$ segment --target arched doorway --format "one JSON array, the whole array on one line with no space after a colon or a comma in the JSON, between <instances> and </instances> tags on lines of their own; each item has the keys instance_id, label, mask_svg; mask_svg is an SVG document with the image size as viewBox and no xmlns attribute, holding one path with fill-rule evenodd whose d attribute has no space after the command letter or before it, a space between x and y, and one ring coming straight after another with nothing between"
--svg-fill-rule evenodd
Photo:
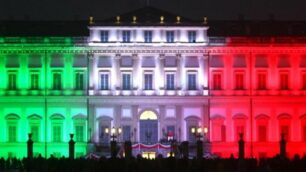
<instances>
[{"instance_id":1,"label":"arched doorway","mask_svg":"<svg viewBox=\"0 0 306 172\"><path fill-rule=\"evenodd\" d=\"M158 121L156 113L148 110L141 113L139 121L140 143L150 144L153 144L158 142Z\"/></svg>"}]
</instances>

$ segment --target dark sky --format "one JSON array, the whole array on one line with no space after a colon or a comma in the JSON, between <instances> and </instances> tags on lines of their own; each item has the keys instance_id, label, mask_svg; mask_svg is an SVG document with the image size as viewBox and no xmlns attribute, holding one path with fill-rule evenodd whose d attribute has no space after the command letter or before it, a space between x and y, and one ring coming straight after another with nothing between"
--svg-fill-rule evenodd
<instances>
[{"instance_id":1,"label":"dark sky","mask_svg":"<svg viewBox=\"0 0 306 172\"><path fill-rule=\"evenodd\" d=\"M306 0L149 0L151 5L173 13L182 15L199 20L204 16L208 16L209 19L221 19L225 20L232 19L238 19L238 17L243 15L245 19L257 19L266 20L271 18L272 15L275 20L306 20ZM144 6L148 0L0 0L0 20L25 20L64 20L87 19L89 15L93 15L97 19L101 19L112 16Z\"/></svg>"}]
</instances>

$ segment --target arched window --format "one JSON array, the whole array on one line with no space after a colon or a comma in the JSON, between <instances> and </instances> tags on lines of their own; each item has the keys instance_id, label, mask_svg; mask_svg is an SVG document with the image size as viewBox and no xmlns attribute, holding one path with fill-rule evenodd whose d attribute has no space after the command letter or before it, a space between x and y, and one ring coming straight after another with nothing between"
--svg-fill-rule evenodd
<instances>
[{"instance_id":1,"label":"arched window","mask_svg":"<svg viewBox=\"0 0 306 172\"><path fill-rule=\"evenodd\" d=\"M199 127L200 118L196 116L192 116L188 117L184 120L186 120L186 126L187 132L186 130L187 135L187 139L190 143L194 143L196 142L196 138L194 134L192 132L192 128L196 128Z\"/></svg>"},{"instance_id":2,"label":"arched window","mask_svg":"<svg viewBox=\"0 0 306 172\"><path fill-rule=\"evenodd\" d=\"M226 127L224 123L225 122L225 118L223 116L219 115L215 115L212 117L211 118L212 129L211 134L212 132L211 137L212 141L219 142L225 142L226 140Z\"/></svg>"},{"instance_id":3,"label":"arched window","mask_svg":"<svg viewBox=\"0 0 306 172\"><path fill-rule=\"evenodd\" d=\"M10 142L17 142L18 140L18 122L20 118L20 116L16 114L12 113L5 115L5 119L7 120L7 141Z\"/></svg>"},{"instance_id":4,"label":"arched window","mask_svg":"<svg viewBox=\"0 0 306 172\"><path fill-rule=\"evenodd\" d=\"M237 114L232 117L232 118L234 122L234 135L235 141L238 141L240 138L240 134L242 133L245 137L246 131L246 126L247 116L243 114Z\"/></svg>"},{"instance_id":5,"label":"arched window","mask_svg":"<svg viewBox=\"0 0 306 172\"><path fill-rule=\"evenodd\" d=\"M104 145L108 145L110 140L110 137L109 132L107 133L104 131L107 129L109 129L110 132L111 126L111 121L114 119L108 116L102 116L97 119L99 124L99 142Z\"/></svg>"},{"instance_id":6,"label":"arched window","mask_svg":"<svg viewBox=\"0 0 306 172\"><path fill-rule=\"evenodd\" d=\"M270 117L268 115L262 114L260 114L255 117L256 123L257 141L260 142L264 142L268 141L268 130Z\"/></svg>"},{"instance_id":7,"label":"arched window","mask_svg":"<svg viewBox=\"0 0 306 172\"><path fill-rule=\"evenodd\" d=\"M306 114L305 114L300 117L301 123L301 141L306 142Z\"/></svg>"},{"instance_id":8,"label":"arched window","mask_svg":"<svg viewBox=\"0 0 306 172\"><path fill-rule=\"evenodd\" d=\"M75 141L78 142L85 142L86 140L86 122L87 120L86 115L82 114L78 114L72 117L74 126Z\"/></svg>"},{"instance_id":9,"label":"arched window","mask_svg":"<svg viewBox=\"0 0 306 172\"><path fill-rule=\"evenodd\" d=\"M291 139L291 117L292 119L291 115L290 115L286 113L281 113L283 114L278 115L277 119L279 120L279 139L281 139L281 134L284 134L285 136L285 140L290 141Z\"/></svg>"},{"instance_id":10,"label":"arched window","mask_svg":"<svg viewBox=\"0 0 306 172\"><path fill-rule=\"evenodd\" d=\"M156 113L155 113L152 111L144 111L140 116L140 120L157 120L157 116Z\"/></svg>"},{"instance_id":11,"label":"arched window","mask_svg":"<svg viewBox=\"0 0 306 172\"><path fill-rule=\"evenodd\" d=\"M39 142L40 140L40 135L41 121L42 117L36 114L33 114L27 117L27 118L29 122L29 133L32 133L32 140L35 142Z\"/></svg>"},{"instance_id":12,"label":"arched window","mask_svg":"<svg viewBox=\"0 0 306 172\"><path fill-rule=\"evenodd\" d=\"M50 119L51 119L52 135L52 141L55 142L61 142L63 137L63 122L65 118L62 114L54 113L56 114L51 115Z\"/></svg>"}]
</instances>

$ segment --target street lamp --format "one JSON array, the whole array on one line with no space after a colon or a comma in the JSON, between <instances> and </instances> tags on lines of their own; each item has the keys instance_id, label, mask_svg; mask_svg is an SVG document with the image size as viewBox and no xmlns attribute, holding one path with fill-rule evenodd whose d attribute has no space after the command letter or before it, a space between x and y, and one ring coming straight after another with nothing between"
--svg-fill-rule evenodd
<instances>
[{"instance_id":1,"label":"street lamp","mask_svg":"<svg viewBox=\"0 0 306 172\"><path fill-rule=\"evenodd\" d=\"M116 127L112 127L110 132L109 128L105 128L105 133L108 134L110 133L111 135L110 134L111 140L111 141L115 141L116 138L120 136L119 135L123 132L122 131L121 127L115 128Z\"/></svg>"},{"instance_id":2,"label":"street lamp","mask_svg":"<svg viewBox=\"0 0 306 172\"><path fill-rule=\"evenodd\" d=\"M202 136L203 138L202 133L202 128L200 127L192 127L191 129L191 133L194 134L194 135L197 139L198 140L200 141L201 139Z\"/></svg>"}]
</instances>

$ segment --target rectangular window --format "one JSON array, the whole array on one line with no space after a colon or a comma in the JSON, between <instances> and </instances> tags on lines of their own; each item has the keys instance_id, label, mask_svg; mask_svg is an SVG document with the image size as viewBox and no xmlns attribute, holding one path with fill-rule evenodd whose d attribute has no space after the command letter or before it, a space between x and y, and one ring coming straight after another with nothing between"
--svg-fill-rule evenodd
<instances>
[{"instance_id":1,"label":"rectangular window","mask_svg":"<svg viewBox=\"0 0 306 172\"><path fill-rule=\"evenodd\" d=\"M122 130L123 134L122 132L123 136L122 134L123 140L124 141L130 141L131 139L131 126L127 125L124 125L122 128L123 132Z\"/></svg>"},{"instance_id":2,"label":"rectangular window","mask_svg":"<svg viewBox=\"0 0 306 172\"><path fill-rule=\"evenodd\" d=\"M131 36L131 32L126 30L124 31L122 31L122 40L124 43L128 43L132 41L130 40Z\"/></svg>"},{"instance_id":3,"label":"rectangular window","mask_svg":"<svg viewBox=\"0 0 306 172\"><path fill-rule=\"evenodd\" d=\"M224 142L226 141L226 126L225 125L221 125L221 141Z\"/></svg>"},{"instance_id":4,"label":"rectangular window","mask_svg":"<svg viewBox=\"0 0 306 172\"><path fill-rule=\"evenodd\" d=\"M244 75L241 73L236 73L235 76L235 89L238 90L243 90L244 88Z\"/></svg>"},{"instance_id":5,"label":"rectangular window","mask_svg":"<svg viewBox=\"0 0 306 172\"><path fill-rule=\"evenodd\" d=\"M103 90L108 90L109 88L109 74L105 73L101 73L103 74L100 74L100 89Z\"/></svg>"},{"instance_id":6,"label":"rectangular window","mask_svg":"<svg viewBox=\"0 0 306 172\"><path fill-rule=\"evenodd\" d=\"M280 134L284 134L285 135L285 139L286 141L290 141L290 139L289 126L287 125L283 125L281 126L280 127Z\"/></svg>"},{"instance_id":7,"label":"rectangular window","mask_svg":"<svg viewBox=\"0 0 306 172\"><path fill-rule=\"evenodd\" d=\"M17 74L15 73L9 73L8 76L8 89L11 90L16 90L17 88L16 84L17 86Z\"/></svg>"},{"instance_id":8,"label":"rectangular window","mask_svg":"<svg viewBox=\"0 0 306 172\"><path fill-rule=\"evenodd\" d=\"M82 72L77 72L75 75L75 89L78 90L83 90L84 88L84 73Z\"/></svg>"},{"instance_id":9,"label":"rectangular window","mask_svg":"<svg viewBox=\"0 0 306 172\"><path fill-rule=\"evenodd\" d=\"M240 125L236 127L236 140L239 141L240 140L240 136L241 132L243 134L245 134L244 130L244 126Z\"/></svg>"},{"instance_id":10,"label":"rectangular window","mask_svg":"<svg viewBox=\"0 0 306 172\"><path fill-rule=\"evenodd\" d=\"M188 42L191 43L195 43L196 41L196 31L188 31Z\"/></svg>"},{"instance_id":11,"label":"rectangular window","mask_svg":"<svg viewBox=\"0 0 306 172\"><path fill-rule=\"evenodd\" d=\"M289 77L287 73L284 73L280 74L280 89L283 90L288 90L289 88Z\"/></svg>"},{"instance_id":12,"label":"rectangular window","mask_svg":"<svg viewBox=\"0 0 306 172\"><path fill-rule=\"evenodd\" d=\"M174 90L175 88L175 74L166 74L166 89L169 90Z\"/></svg>"},{"instance_id":13,"label":"rectangular window","mask_svg":"<svg viewBox=\"0 0 306 172\"><path fill-rule=\"evenodd\" d=\"M258 128L258 141L261 142L266 142L267 140L267 135L266 126L262 125L259 125Z\"/></svg>"},{"instance_id":14,"label":"rectangular window","mask_svg":"<svg viewBox=\"0 0 306 172\"><path fill-rule=\"evenodd\" d=\"M61 90L62 88L62 82L61 73L53 73L53 89L56 90Z\"/></svg>"},{"instance_id":15,"label":"rectangular window","mask_svg":"<svg viewBox=\"0 0 306 172\"><path fill-rule=\"evenodd\" d=\"M131 74L124 73L123 75L122 73L122 89L125 90L131 90Z\"/></svg>"},{"instance_id":16,"label":"rectangular window","mask_svg":"<svg viewBox=\"0 0 306 172\"><path fill-rule=\"evenodd\" d=\"M257 76L257 89L260 90L265 90L266 88L266 74L264 73L259 73Z\"/></svg>"},{"instance_id":17,"label":"rectangular window","mask_svg":"<svg viewBox=\"0 0 306 172\"><path fill-rule=\"evenodd\" d=\"M37 126L31 126L32 139L34 142L38 142L39 140L39 127Z\"/></svg>"},{"instance_id":18,"label":"rectangular window","mask_svg":"<svg viewBox=\"0 0 306 172\"><path fill-rule=\"evenodd\" d=\"M306 125L304 125L303 128L303 141L306 142Z\"/></svg>"},{"instance_id":19,"label":"rectangular window","mask_svg":"<svg viewBox=\"0 0 306 172\"><path fill-rule=\"evenodd\" d=\"M53 126L53 142L61 142L61 126Z\"/></svg>"},{"instance_id":20,"label":"rectangular window","mask_svg":"<svg viewBox=\"0 0 306 172\"><path fill-rule=\"evenodd\" d=\"M39 88L39 74L37 73L32 73L30 76L31 79L30 84L31 82L30 88L31 86L31 90L38 90Z\"/></svg>"},{"instance_id":21,"label":"rectangular window","mask_svg":"<svg viewBox=\"0 0 306 172\"><path fill-rule=\"evenodd\" d=\"M144 74L144 89L147 90L153 90L153 75L151 74Z\"/></svg>"},{"instance_id":22,"label":"rectangular window","mask_svg":"<svg viewBox=\"0 0 306 172\"><path fill-rule=\"evenodd\" d=\"M173 43L174 41L174 31L166 31L166 42L169 43Z\"/></svg>"},{"instance_id":23,"label":"rectangular window","mask_svg":"<svg viewBox=\"0 0 306 172\"><path fill-rule=\"evenodd\" d=\"M77 142L84 142L84 126L80 125L76 125L78 126L75 126L75 138Z\"/></svg>"},{"instance_id":24,"label":"rectangular window","mask_svg":"<svg viewBox=\"0 0 306 172\"><path fill-rule=\"evenodd\" d=\"M145 43L152 43L152 31L144 31L144 39Z\"/></svg>"},{"instance_id":25,"label":"rectangular window","mask_svg":"<svg viewBox=\"0 0 306 172\"><path fill-rule=\"evenodd\" d=\"M16 142L17 140L17 127L13 125L9 125L8 128L8 141L11 142Z\"/></svg>"},{"instance_id":26,"label":"rectangular window","mask_svg":"<svg viewBox=\"0 0 306 172\"><path fill-rule=\"evenodd\" d=\"M213 74L213 89L216 90L221 90L222 86L221 88L221 74L217 73L215 74Z\"/></svg>"},{"instance_id":27,"label":"rectangular window","mask_svg":"<svg viewBox=\"0 0 306 172\"><path fill-rule=\"evenodd\" d=\"M108 42L108 34L109 32L105 30L102 30L101 33L101 42L104 43Z\"/></svg>"},{"instance_id":28,"label":"rectangular window","mask_svg":"<svg viewBox=\"0 0 306 172\"><path fill-rule=\"evenodd\" d=\"M303 73L302 76L302 89L305 90L306 90L306 73Z\"/></svg>"},{"instance_id":29,"label":"rectangular window","mask_svg":"<svg viewBox=\"0 0 306 172\"><path fill-rule=\"evenodd\" d=\"M196 90L197 89L196 84L196 74L188 74L188 90Z\"/></svg>"}]
</instances>

